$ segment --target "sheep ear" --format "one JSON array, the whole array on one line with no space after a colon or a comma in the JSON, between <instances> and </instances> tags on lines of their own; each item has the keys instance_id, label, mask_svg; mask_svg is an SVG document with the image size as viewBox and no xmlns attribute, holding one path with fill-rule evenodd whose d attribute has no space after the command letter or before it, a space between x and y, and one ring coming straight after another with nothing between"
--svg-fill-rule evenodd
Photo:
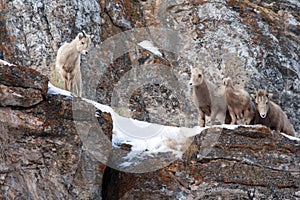
<instances>
[{"instance_id":1,"label":"sheep ear","mask_svg":"<svg viewBox=\"0 0 300 200\"><path fill-rule=\"evenodd\" d=\"M85 37L83 32L80 32L78 35L79 40L80 40L84 37Z\"/></svg>"},{"instance_id":2,"label":"sheep ear","mask_svg":"<svg viewBox=\"0 0 300 200\"><path fill-rule=\"evenodd\" d=\"M270 94L267 94L267 96L269 99L272 98L273 94L272 93L268 93Z\"/></svg>"},{"instance_id":3,"label":"sheep ear","mask_svg":"<svg viewBox=\"0 0 300 200\"><path fill-rule=\"evenodd\" d=\"M223 85L227 86L226 85L226 78L222 78Z\"/></svg>"},{"instance_id":4,"label":"sheep ear","mask_svg":"<svg viewBox=\"0 0 300 200\"><path fill-rule=\"evenodd\" d=\"M224 85L228 86L231 85L231 79L228 77L226 77L226 79L225 77L223 81Z\"/></svg>"}]
</instances>

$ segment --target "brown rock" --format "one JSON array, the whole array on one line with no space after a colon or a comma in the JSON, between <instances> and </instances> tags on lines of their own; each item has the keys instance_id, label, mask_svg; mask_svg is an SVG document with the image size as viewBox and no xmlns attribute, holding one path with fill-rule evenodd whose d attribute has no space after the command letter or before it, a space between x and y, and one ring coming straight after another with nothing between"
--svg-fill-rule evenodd
<instances>
[{"instance_id":1,"label":"brown rock","mask_svg":"<svg viewBox=\"0 0 300 200\"><path fill-rule=\"evenodd\" d=\"M35 70L28 67L20 66L14 66L2 65L1 63L0 68L0 83L9 86L26 88L30 88L38 90L44 95L42 96L47 96L48 86L48 78Z\"/></svg>"},{"instance_id":2,"label":"brown rock","mask_svg":"<svg viewBox=\"0 0 300 200\"><path fill-rule=\"evenodd\" d=\"M103 199L176 199L180 198L187 199L230 199L243 198L247 199L251 198L264 199L274 198L279 199L292 199L299 196L300 184L300 149L299 142L290 140L278 134L273 134L266 128L260 126L251 128L239 128L235 130L217 129L211 129L206 131L200 135L195 136L194 141L183 157L183 160L179 160L162 169L152 172L140 174L131 174L117 171L110 168L106 169L105 179L110 180L105 187L103 191ZM208 154L203 147L207 145L206 138L210 135L216 135L215 139Z\"/></svg>"},{"instance_id":3,"label":"brown rock","mask_svg":"<svg viewBox=\"0 0 300 200\"><path fill-rule=\"evenodd\" d=\"M17 198L28 199L97 199L101 196L102 184L102 178L111 146L111 141L106 138L111 138L111 129L105 129L111 121L110 115L103 113L98 113L97 118L94 113L87 114L87 103L79 99L73 100L69 97L58 95L51 95L48 99L33 107L18 110L18 107L0 107L0 199L13 199ZM107 122L102 128L98 121ZM83 115L74 114L82 111ZM108 136L102 134L104 131ZM76 107L73 106L76 100Z\"/></svg>"},{"instance_id":4,"label":"brown rock","mask_svg":"<svg viewBox=\"0 0 300 200\"><path fill-rule=\"evenodd\" d=\"M1 98L0 106L12 106L29 107L35 105L39 103L43 100L42 92L39 90L31 88L12 87L8 87L4 85L0 84L0 100Z\"/></svg>"}]
</instances>

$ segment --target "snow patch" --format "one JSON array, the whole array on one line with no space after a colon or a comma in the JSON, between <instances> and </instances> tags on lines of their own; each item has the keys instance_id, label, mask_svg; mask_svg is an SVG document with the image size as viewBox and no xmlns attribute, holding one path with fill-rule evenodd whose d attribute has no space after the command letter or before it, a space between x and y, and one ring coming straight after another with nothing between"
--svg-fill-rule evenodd
<instances>
[{"instance_id":1,"label":"snow patch","mask_svg":"<svg viewBox=\"0 0 300 200\"><path fill-rule=\"evenodd\" d=\"M21 98L25 97L19 94L14 92L14 93L11 94L13 95Z\"/></svg>"},{"instance_id":2,"label":"snow patch","mask_svg":"<svg viewBox=\"0 0 300 200\"><path fill-rule=\"evenodd\" d=\"M280 134L289 139L292 140L300 142L300 138L299 138L285 134L286 133L280 133Z\"/></svg>"},{"instance_id":3,"label":"snow patch","mask_svg":"<svg viewBox=\"0 0 300 200\"><path fill-rule=\"evenodd\" d=\"M162 54L156 46L155 47L153 43L152 42L152 41L145 40L139 43L138 44L138 45L147 50L158 56L162 57Z\"/></svg>"},{"instance_id":4,"label":"snow patch","mask_svg":"<svg viewBox=\"0 0 300 200\"><path fill-rule=\"evenodd\" d=\"M0 64L11 66L15 66L15 65L1 59L0 60Z\"/></svg>"},{"instance_id":5,"label":"snow patch","mask_svg":"<svg viewBox=\"0 0 300 200\"><path fill-rule=\"evenodd\" d=\"M54 86L49 82L48 83L48 94L59 94L65 96L72 97L72 96L71 92L58 88Z\"/></svg>"},{"instance_id":6,"label":"snow patch","mask_svg":"<svg viewBox=\"0 0 300 200\"><path fill-rule=\"evenodd\" d=\"M206 129L213 128L228 129L233 130L239 127L255 127L250 125L229 125L227 124L203 127L197 126L192 128L168 126L140 121L135 119L123 117L117 114L110 106L104 105L88 99L84 98L81 99L91 104L101 111L110 113L113 121L113 125L112 146L116 148L120 148L120 144L126 144L131 145L131 150L124 159L124 162L118 166L124 168L137 165L148 156L153 157L159 153L172 153L177 158L181 158L183 154L191 142L190 138L199 134ZM48 94L59 94L72 97L70 92L57 88L50 83L48 85ZM300 141L300 139L281 133L284 136L292 140ZM97 118L97 113L94 114Z\"/></svg>"}]
</instances>

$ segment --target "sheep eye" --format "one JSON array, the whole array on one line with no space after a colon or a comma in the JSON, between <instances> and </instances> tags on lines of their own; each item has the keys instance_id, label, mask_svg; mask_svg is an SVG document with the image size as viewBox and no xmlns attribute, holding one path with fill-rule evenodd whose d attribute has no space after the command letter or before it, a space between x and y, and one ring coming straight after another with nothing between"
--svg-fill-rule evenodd
<instances>
[{"instance_id":1,"label":"sheep eye","mask_svg":"<svg viewBox=\"0 0 300 200\"><path fill-rule=\"evenodd\" d=\"M203 76L200 74L198 74L198 78L201 78Z\"/></svg>"},{"instance_id":2,"label":"sheep eye","mask_svg":"<svg viewBox=\"0 0 300 200\"><path fill-rule=\"evenodd\" d=\"M81 44L84 44L84 42L81 42Z\"/></svg>"}]
</instances>

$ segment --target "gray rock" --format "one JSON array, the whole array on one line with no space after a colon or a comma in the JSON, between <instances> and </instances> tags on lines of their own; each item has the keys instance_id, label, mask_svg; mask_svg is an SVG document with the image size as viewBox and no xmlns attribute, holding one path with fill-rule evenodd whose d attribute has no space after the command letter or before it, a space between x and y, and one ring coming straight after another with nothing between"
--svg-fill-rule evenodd
<instances>
[{"instance_id":1,"label":"gray rock","mask_svg":"<svg viewBox=\"0 0 300 200\"><path fill-rule=\"evenodd\" d=\"M1 63L0 68L0 83L7 86L17 87L21 87L25 89L30 88L37 90L39 90L41 94L45 97L47 95L48 87L48 78L35 70L34 69L22 66L14 66L2 65Z\"/></svg>"},{"instance_id":2,"label":"gray rock","mask_svg":"<svg viewBox=\"0 0 300 200\"><path fill-rule=\"evenodd\" d=\"M249 93L254 93L257 88L265 88L274 94L273 100L281 106L298 133L300 129L300 99L299 28L300 10L298 1L282 0L269 3L258 1L184 1L134 1L112 0L104 1L46 0L38 2L30 0L13 0L1 3L0 30L0 58L27 67L16 67L0 66L0 99L3 105L10 94L2 93L6 89L15 90L19 89L17 94L42 94L43 100L34 106L22 108L13 106L0 108L0 199L120 199L227 199L243 198L248 199L291 199L299 197L299 143L283 137L262 127L237 129L233 131L223 129L209 131L193 138L193 143L182 159L154 172L143 174L132 174L116 171L106 166L107 162L120 162L125 155L109 155L111 148L106 140L89 141L89 137L95 138L97 132L96 125L100 125L106 138L112 138L112 123L109 114L99 112L100 118L94 119L94 110L80 100L58 95L47 96L47 79L32 68L51 78L57 50L65 41L69 42L83 29L88 33L94 35L91 54L82 58L82 72L85 97L92 97L102 103L109 105L113 104L121 110L131 109L135 118L151 121L162 124L182 125L181 116L186 121L196 121L197 112L192 103L187 105L189 91L179 91L167 87L171 80L165 80L158 83L146 85L140 82L137 89L130 94L125 93L127 102L111 102L115 88L126 74L149 64L160 65L172 71L172 78L178 78L180 84L174 86L187 85L188 78L185 74L190 74L189 66L201 67L212 82L219 84L223 76L231 76L234 82L246 88ZM163 56L157 56L142 48L125 51L127 47L132 48L134 43L148 40L158 47ZM205 138L218 133L219 139L208 154L202 151L201 146ZM137 31L128 38L118 35L125 30L134 30L141 27L147 27L146 31ZM154 69L143 74L145 80L158 76L164 70L158 70ZM172 29L177 35L168 35L166 29ZM169 121L168 114L174 115L174 120L178 115L178 120ZM12 99L11 95L9 100L20 103L25 99ZM108 46L102 45L110 39L115 40ZM83 145L86 140L91 142L88 148ZM94 159L95 155L102 158L105 162ZM119 145L129 151L128 144ZM37 100L29 103L22 102L28 105L35 104ZM99 152L102 147L107 147L105 151ZM168 112L160 112L163 107ZM157 31L150 31L151 27ZM151 159L146 161L151 164Z\"/></svg>"},{"instance_id":3,"label":"gray rock","mask_svg":"<svg viewBox=\"0 0 300 200\"><path fill-rule=\"evenodd\" d=\"M19 87L8 87L4 85L0 84L0 91L1 89L0 96L0 106L12 106L29 107L40 103L43 99L42 91L31 88L27 88L27 89Z\"/></svg>"}]
</instances>

